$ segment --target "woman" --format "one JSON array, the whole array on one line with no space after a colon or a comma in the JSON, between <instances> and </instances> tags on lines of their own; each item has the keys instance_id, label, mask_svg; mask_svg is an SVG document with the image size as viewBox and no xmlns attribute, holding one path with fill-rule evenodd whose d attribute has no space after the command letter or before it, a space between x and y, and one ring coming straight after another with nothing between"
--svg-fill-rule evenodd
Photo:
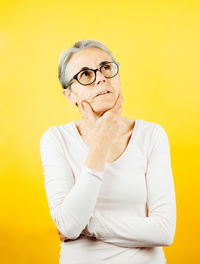
<instances>
[{"instance_id":1,"label":"woman","mask_svg":"<svg viewBox=\"0 0 200 264\"><path fill-rule=\"evenodd\" d=\"M166 260L162 247L171 245L174 239L176 223L176 203L168 137L165 131L161 125L142 120L129 118L121 115L123 99L119 71L119 66L110 50L101 43L93 40L77 41L72 48L66 50L61 54L59 64L59 79L63 89L63 93L70 103L78 107L81 113L81 118L63 125L49 127L43 134L40 141L41 156L45 179L45 187L51 215L56 225L61 241L62 239L59 264L70 263L82 264L99 263L132 263L165 264Z\"/></svg>"}]
</instances>

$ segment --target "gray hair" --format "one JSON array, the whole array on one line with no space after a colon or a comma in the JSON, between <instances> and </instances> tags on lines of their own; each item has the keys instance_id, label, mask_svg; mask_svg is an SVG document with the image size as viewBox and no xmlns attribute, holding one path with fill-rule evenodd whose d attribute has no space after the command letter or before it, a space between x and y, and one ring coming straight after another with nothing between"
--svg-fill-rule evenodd
<instances>
[{"instance_id":1,"label":"gray hair","mask_svg":"<svg viewBox=\"0 0 200 264\"><path fill-rule=\"evenodd\" d=\"M90 39L89 40L77 41L73 46L73 47L67 49L62 52L60 56L59 61L58 74L59 80L63 89L66 89L66 85L68 82L66 75L66 66L70 59L73 54L80 51L85 48L94 47L98 48L106 52L110 56L113 61L115 61L115 59L112 53L105 45L100 42ZM71 86L69 86L69 89L71 89Z\"/></svg>"}]
</instances>

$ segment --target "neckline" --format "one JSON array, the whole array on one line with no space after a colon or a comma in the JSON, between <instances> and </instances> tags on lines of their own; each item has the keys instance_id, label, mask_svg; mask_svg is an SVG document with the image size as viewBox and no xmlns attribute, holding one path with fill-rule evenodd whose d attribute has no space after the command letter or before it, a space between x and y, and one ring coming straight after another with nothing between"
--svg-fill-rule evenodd
<instances>
[{"instance_id":1,"label":"neckline","mask_svg":"<svg viewBox=\"0 0 200 264\"><path fill-rule=\"evenodd\" d=\"M135 119L135 124L133 130L131 134L130 140L129 140L128 144L123 152L117 159L112 162L107 162L106 160L105 164L113 165L114 164L119 162L123 159L124 159L128 152L130 148L131 143L132 145L132 141L134 142L133 140L135 136L137 127L138 125L139 120L137 119ZM79 140L84 148L87 152L88 153L89 153L89 149L88 147L83 140L76 126L75 121L72 121L72 126Z\"/></svg>"}]
</instances>

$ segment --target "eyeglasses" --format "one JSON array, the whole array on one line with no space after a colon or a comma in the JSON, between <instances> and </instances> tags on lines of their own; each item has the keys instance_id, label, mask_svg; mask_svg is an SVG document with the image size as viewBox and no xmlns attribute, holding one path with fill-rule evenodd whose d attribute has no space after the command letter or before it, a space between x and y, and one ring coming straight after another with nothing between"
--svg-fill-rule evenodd
<instances>
[{"instance_id":1,"label":"eyeglasses","mask_svg":"<svg viewBox=\"0 0 200 264\"><path fill-rule=\"evenodd\" d=\"M117 75L117 74L119 70L119 62L104 62L100 67L96 69L92 69L82 70L75 75L73 77L64 88L65 89L70 86L73 81L73 80L77 80L80 84L85 85L89 85L93 83L96 79L96 73L98 70L107 78L112 78Z\"/></svg>"}]
</instances>

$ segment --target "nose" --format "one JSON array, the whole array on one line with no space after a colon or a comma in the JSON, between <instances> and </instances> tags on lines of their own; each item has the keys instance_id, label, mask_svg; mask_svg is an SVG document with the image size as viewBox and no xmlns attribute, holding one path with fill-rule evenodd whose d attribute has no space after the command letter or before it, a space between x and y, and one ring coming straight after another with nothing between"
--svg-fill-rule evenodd
<instances>
[{"instance_id":1,"label":"nose","mask_svg":"<svg viewBox=\"0 0 200 264\"><path fill-rule=\"evenodd\" d=\"M96 84L99 84L101 82L105 82L106 80L106 79L102 73L98 70L96 72L96 82L95 80Z\"/></svg>"}]
</instances>

